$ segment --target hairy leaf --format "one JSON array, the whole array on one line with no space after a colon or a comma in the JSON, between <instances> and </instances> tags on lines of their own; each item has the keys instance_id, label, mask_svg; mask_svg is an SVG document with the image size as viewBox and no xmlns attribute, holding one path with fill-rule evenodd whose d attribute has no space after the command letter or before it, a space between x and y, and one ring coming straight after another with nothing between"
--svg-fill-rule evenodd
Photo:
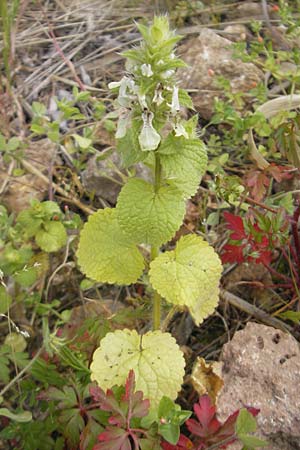
<instances>
[{"instance_id":1,"label":"hairy leaf","mask_svg":"<svg viewBox=\"0 0 300 450\"><path fill-rule=\"evenodd\" d=\"M185 203L180 192L177 188L169 186L163 186L156 193L154 186L141 179L130 179L123 188L119 196L116 210L119 223L122 230L136 240L136 243L144 243L158 246L172 238L175 233L180 226L183 220L185 212Z\"/></svg>"},{"instance_id":2,"label":"hairy leaf","mask_svg":"<svg viewBox=\"0 0 300 450\"><path fill-rule=\"evenodd\" d=\"M95 351L90 369L92 373L91 379L96 381L102 389L107 389L115 385L124 385L129 371L133 368L136 378L136 389L141 390L146 398L149 398L152 406L158 405L161 398L165 395L173 399L176 398L177 394L180 389L183 379L184 371L184 359L182 354L174 339L170 334L159 331L149 332L141 336L134 330L118 330L113 333L108 333L102 341L99 348Z\"/></svg>"},{"instance_id":3,"label":"hairy leaf","mask_svg":"<svg viewBox=\"0 0 300 450\"><path fill-rule=\"evenodd\" d=\"M195 194L199 186L202 177L206 169L207 163L207 155L205 145L198 139L186 139L183 137L177 137L172 134L170 134L161 145L159 149L162 168L165 175L182 192L186 198L188 198Z\"/></svg>"},{"instance_id":4,"label":"hairy leaf","mask_svg":"<svg viewBox=\"0 0 300 450\"><path fill-rule=\"evenodd\" d=\"M109 283L130 284L136 281L143 271L144 265L143 257L137 248L128 237L124 235L120 228L116 217L115 210L107 208L97 212L90 216L81 233L78 251L77 252L78 262L82 271L88 277L94 280Z\"/></svg>"},{"instance_id":5,"label":"hairy leaf","mask_svg":"<svg viewBox=\"0 0 300 450\"><path fill-rule=\"evenodd\" d=\"M212 314L218 303L219 285L222 270L222 266L218 256L211 246L200 237L195 235L189 235L181 238L178 242L175 250L160 254L150 265L150 281L156 291L169 302L174 304L187 306L197 324L201 323L208 315Z\"/></svg>"}]
</instances>

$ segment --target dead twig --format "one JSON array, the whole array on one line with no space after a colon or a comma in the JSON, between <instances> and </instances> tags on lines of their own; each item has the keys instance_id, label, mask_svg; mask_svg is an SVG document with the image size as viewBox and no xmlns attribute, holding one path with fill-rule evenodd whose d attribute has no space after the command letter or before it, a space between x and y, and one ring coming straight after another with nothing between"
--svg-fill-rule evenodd
<instances>
[{"instance_id":1,"label":"dead twig","mask_svg":"<svg viewBox=\"0 0 300 450\"><path fill-rule=\"evenodd\" d=\"M220 297L224 302L228 302L233 306L245 312L249 315L254 317L257 320L267 325L272 327L277 328L285 332L292 332L292 327L280 320L271 316L267 313L259 308L249 303L243 299L221 288Z\"/></svg>"}]
</instances>

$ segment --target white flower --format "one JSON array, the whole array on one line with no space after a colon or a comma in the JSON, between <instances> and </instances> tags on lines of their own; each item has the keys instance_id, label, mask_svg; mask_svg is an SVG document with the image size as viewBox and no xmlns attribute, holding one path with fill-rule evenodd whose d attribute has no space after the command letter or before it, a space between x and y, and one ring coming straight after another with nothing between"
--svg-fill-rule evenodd
<instances>
[{"instance_id":1,"label":"white flower","mask_svg":"<svg viewBox=\"0 0 300 450\"><path fill-rule=\"evenodd\" d=\"M146 102L146 98L145 94L138 94L138 100L142 109L145 110L143 109L148 109L147 103Z\"/></svg>"},{"instance_id":2,"label":"white flower","mask_svg":"<svg viewBox=\"0 0 300 450\"><path fill-rule=\"evenodd\" d=\"M154 116L152 112L146 111L148 112L144 112L142 116L143 120L143 126L140 134L138 139L141 147L142 152L143 151L150 151L155 150L158 146L161 140L161 136L160 135L155 129L152 124L153 118Z\"/></svg>"},{"instance_id":3,"label":"white flower","mask_svg":"<svg viewBox=\"0 0 300 450\"><path fill-rule=\"evenodd\" d=\"M151 77L153 74L152 68L150 64L142 64L141 69L142 75L147 77Z\"/></svg>"},{"instance_id":4,"label":"white flower","mask_svg":"<svg viewBox=\"0 0 300 450\"><path fill-rule=\"evenodd\" d=\"M161 72L161 76L164 80L165 79L169 78L175 74L175 70L171 69L166 71L162 73Z\"/></svg>"},{"instance_id":5,"label":"white flower","mask_svg":"<svg viewBox=\"0 0 300 450\"><path fill-rule=\"evenodd\" d=\"M108 84L109 89L111 89L119 87L119 94L117 100L120 105L124 107L129 107L131 104L136 98L136 88L134 80L128 77L124 76L119 82L112 82Z\"/></svg>"},{"instance_id":6,"label":"white flower","mask_svg":"<svg viewBox=\"0 0 300 450\"><path fill-rule=\"evenodd\" d=\"M114 89L115 88L120 87L121 83L121 81L117 82L111 82L108 84L108 88L110 89Z\"/></svg>"},{"instance_id":7,"label":"white flower","mask_svg":"<svg viewBox=\"0 0 300 450\"><path fill-rule=\"evenodd\" d=\"M172 115L176 115L180 110L179 98L178 94L179 88L175 86L173 87L172 102L170 106Z\"/></svg>"},{"instance_id":8,"label":"white flower","mask_svg":"<svg viewBox=\"0 0 300 450\"><path fill-rule=\"evenodd\" d=\"M118 139L125 137L127 130L131 122L131 118L132 112L128 110L125 108L121 109L120 110L118 123L117 125L117 129L115 137Z\"/></svg>"},{"instance_id":9,"label":"white flower","mask_svg":"<svg viewBox=\"0 0 300 450\"><path fill-rule=\"evenodd\" d=\"M187 140L189 137L189 136L184 126L180 123L174 123L173 126L173 128L175 132L175 136L177 137L184 136Z\"/></svg>"},{"instance_id":10,"label":"white flower","mask_svg":"<svg viewBox=\"0 0 300 450\"><path fill-rule=\"evenodd\" d=\"M152 102L155 103L159 106L164 102L164 99L162 95L162 88L161 84L158 84L156 88Z\"/></svg>"}]
</instances>

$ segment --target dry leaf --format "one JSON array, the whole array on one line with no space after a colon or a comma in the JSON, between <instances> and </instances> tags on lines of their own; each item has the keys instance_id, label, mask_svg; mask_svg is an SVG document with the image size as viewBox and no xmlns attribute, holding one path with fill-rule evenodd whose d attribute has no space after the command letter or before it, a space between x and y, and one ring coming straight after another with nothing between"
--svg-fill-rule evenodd
<instances>
[{"instance_id":1,"label":"dry leaf","mask_svg":"<svg viewBox=\"0 0 300 450\"><path fill-rule=\"evenodd\" d=\"M223 385L223 381L221 377L221 373L222 363L218 362L206 363L205 358L198 357L194 365L190 379L193 386L200 396L203 395L208 394L213 402L214 404L219 391Z\"/></svg>"}]
</instances>

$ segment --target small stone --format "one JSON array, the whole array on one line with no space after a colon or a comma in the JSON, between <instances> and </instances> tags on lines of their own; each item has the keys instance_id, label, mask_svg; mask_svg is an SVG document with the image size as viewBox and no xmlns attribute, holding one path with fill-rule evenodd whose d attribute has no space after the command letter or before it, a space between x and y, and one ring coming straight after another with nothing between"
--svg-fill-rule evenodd
<instances>
[{"instance_id":1,"label":"small stone","mask_svg":"<svg viewBox=\"0 0 300 450\"><path fill-rule=\"evenodd\" d=\"M245 41L248 34L248 30L246 26L241 24L235 24L233 25L229 25L225 27L224 31L226 34L226 38L234 42L241 41Z\"/></svg>"},{"instance_id":2,"label":"small stone","mask_svg":"<svg viewBox=\"0 0 300 450\"><path fill-rule=\"evenodd\" d=\"M217 407L220 420L226 419L233 411L246 406L251 406L261 410L257 418L257 436L268 441L269 445L266 449L271 450L300 450L300 393L299 389L300 381L300 355L299 344L292 336L274 328L259 324L249 322L244 330L236 332L231 342L224 346L221 358L223 363L222 376L224 385L217 399ZM237 443L228 448L232 450L237 450L243 448Z\"/></svg>"}]
</instances>

